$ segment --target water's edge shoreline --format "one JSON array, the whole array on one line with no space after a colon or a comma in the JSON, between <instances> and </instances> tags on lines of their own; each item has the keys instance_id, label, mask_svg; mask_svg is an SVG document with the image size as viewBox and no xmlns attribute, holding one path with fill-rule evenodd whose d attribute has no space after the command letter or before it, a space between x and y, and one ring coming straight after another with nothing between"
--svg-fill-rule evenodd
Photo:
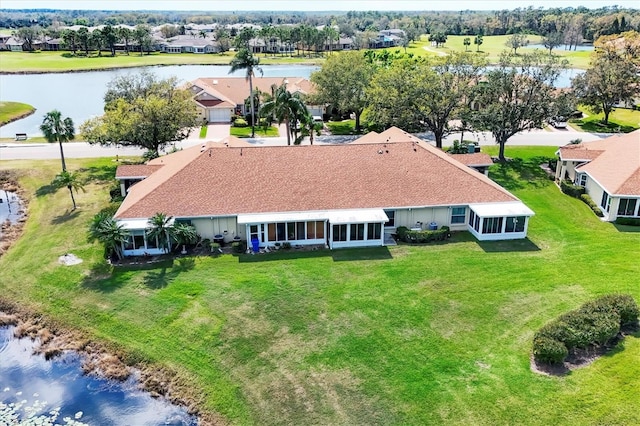
<instances>
[{"instance_id":1,"label":"water's edge shoreline","mask_svg":"<svg viewBox=\"0 0 640 426\"><path fill-rule=\"evenodd\" d=\"M129 69L155 67L182 66L229 66L229 63L212 63L200 62L202 63L160 64L136 64L123 66L103 67L80 69L64 69L42 70L18 70L14 71L0 70L0 75L28 75L51 74L78 73L92 72L107 71ZM283 64L277 63L269 64L271 63L260 64L261 67L276 66L281 66L285 65L290 66L319 66L319 62L301 62L297 63L289 63Z\"/></svg>"},{"instance_id":2,"label":"water's edge shoreline","mask_svg":"<svg viewBox=\"0 0 640 426\"><path fill-rule=\"evenodd\" d=\"M27 112L11 118L4 122L0 122L0 127L4 126L11 123L27 117L35 113L37 109L36 108L32 108L31 110Z\"/></svg>"},{"instance_id":3,"label":"water's edge shoreline","mask_svg":"<svg viewBox=\"0 0 640 426\"><path fill-rule=\"evenodd\" d=\"M185 408L188 413L197 416L199 425L219 425L228 423L219 415L202 411L203 402L185 380L181 379L180 375L166 367L147 363L113 344L96 340L83 331L62 326L53 320L0 296L0 326L15 326L14 338L29 338L38 342L34 353L44 355L45 359L51 359L67 351L73 351L82 356L82 373L122 382L136 372L138 376L140 389L147 392L154 398L162 398L171 403Z\"/></svg>"}]
</instances>

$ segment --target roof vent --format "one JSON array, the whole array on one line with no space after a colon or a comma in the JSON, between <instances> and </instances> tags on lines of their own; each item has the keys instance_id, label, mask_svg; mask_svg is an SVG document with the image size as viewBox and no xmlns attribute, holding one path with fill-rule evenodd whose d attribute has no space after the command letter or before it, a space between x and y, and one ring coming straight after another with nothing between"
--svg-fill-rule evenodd
<instances>
[{"instance_id":1,"label":"roof vent","mask_svg":"<svg viewBox=\"0 0 640 426\"><path fill-rule=\"evenodd\" d=\"M218 84L218 80L213 80L213 85L217 85Z\"/></svg>"}]
</instances>

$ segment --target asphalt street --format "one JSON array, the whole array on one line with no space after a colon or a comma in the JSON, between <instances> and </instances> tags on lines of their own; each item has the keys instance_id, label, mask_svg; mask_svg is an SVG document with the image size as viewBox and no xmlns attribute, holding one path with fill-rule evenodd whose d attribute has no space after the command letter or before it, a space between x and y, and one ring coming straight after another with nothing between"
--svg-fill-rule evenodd
<instances>
[{"instance_id":1,"label":"asphalt street","mask_svg":"<svg viewBox=\"0 0 640 426\"><path fill-rule=\"evenodd\" d=\"M518 134L509 139L507 145L562 146L576 139L580 139L585 142L601 139L610 135L607 134L595 134L563 130L548 131L544 130L535 130ZM60 154L58 144L38 143L0 143L0 160L37 159L58 159ZM105 147L84 142L64 143L65 158L84 158L130 156L142 155L143 150L130 147ZM491 135L485 132L479 133L465 133L465 140L477 141L481 146L494 145L495 141ZM352 136L320 136L315 138L315 144L332 144L347 143L358 137ZM265 138L247 139L248 142L258 146L271 146L286 145L286 138L279 137L275 138ZM174 144L177 149L203 144L203 140L198 139L188 139ZM456 138L460 138L459 133L447 137L444 142L444 146L450 146ZM433 137L429 134L422 134L417 136L433 143ZM213 137L213 141L220 140ZM308 144L307 140L302 144Z\"/></svg>"}]
</instances>

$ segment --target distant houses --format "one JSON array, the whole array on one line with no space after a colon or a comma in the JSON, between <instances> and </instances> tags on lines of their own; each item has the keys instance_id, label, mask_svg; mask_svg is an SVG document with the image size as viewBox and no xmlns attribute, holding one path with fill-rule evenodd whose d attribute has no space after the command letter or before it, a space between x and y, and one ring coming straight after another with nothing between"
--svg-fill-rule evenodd
<instances>
[{"instance_id":1,"label":"distant houses","mask_svg":"<svg viewBox=\"0 0 640 426\"><path fill-rule=\"evenodd\" d=\"M376 33L364 32L353 35L342 34L338 31L338 27L334 26L336 37L321 38L324 26L315 27L319 34L314 41L289 38L285 39L275 35L268 36L260 35L261 27L251 24L236 24L223 27L231 37L247 28L253 30L256 35L247 42L253 54L291 55L296 51L304 51L316 53L347 50L389 48L400 46L406 37L405 31L398 29L386 29ZM180 25L165 24L149 28L149 42L141 49L150 52L207 54L224 52L229 49L229 42L224 43L224 48L216 38L216 32L219 28L219 24L192 24ZM33 41L31 46L32 50L45 50L49 51L66 50L76 50L71 46L67 46L63 37L42 36L38 39ZM29 46L16 35L2 35L0 39L0 50L19 51L29 50ZM116 51L140 52L141 47L135 37L125 41L119 36L115 46ZM86 27L89 33L103 29L105 25L90 27L75 25L57 28L60 33L65 30L77 31ZM113 29L126 28L133 33L137 27L125 25L114 25ZM95 51L98 47L93 45L91 49ZM81 42L77 41L75 47L79 46ZM100 48L106 50L105 45Z\"/></svg>"}]
</instances>

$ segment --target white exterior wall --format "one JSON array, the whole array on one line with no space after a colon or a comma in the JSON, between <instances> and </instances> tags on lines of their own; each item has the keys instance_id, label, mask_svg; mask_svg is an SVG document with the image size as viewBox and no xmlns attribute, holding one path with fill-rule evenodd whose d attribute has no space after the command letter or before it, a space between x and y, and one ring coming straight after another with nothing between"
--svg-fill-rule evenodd
<instances>
[{"instance_id":1,"label":"white exterior wall","mask_svg":"<svg viewBox=\"0 0 640 426\"><path fill-rule=\"evenodd\" d=\"M467 230L466 224L469 212L468 206L455 206L458 207L465 207L466 210L465 221L459 224L451 224L451 207L416 208L410 209L397 209L395 215L395 227L405 226L409 228L415 227L418 222L422 222L422 229L427 230L430 223L436 222L438 229L443 226L449 226L453 230Z\"/></svg>"},{"instance_id":2,"label":"white exterior wall","mask_svg":"<svg viewBox=\"0 0 640 426\"><path fill-rule=\"evenodd\" d=\"M237 227L237 219L234 215L233 217L221 217L203 218L191 219L191 223L195 226L197 233L204 239L213 239L214 235L224 235L224 242L231 242L236 235L245 240L246 238L244 226Z\"/></svg>"},{"instance_id":3,"label":"white exterior wall","mask_svg":"<svg viewBox=\"0 0 640 426\"><path fill-rule=\"evenodd\" d=\"M585 190L587 194L591 197L593 201L601 210L604 214L605 220L609 220L608 214L605 209L603 209L600 205L604 191L602 187L589 176L587 176L587 180L585 186ZM612 207L609 211L613 211Z\"/></svg>"}]
</instances>

